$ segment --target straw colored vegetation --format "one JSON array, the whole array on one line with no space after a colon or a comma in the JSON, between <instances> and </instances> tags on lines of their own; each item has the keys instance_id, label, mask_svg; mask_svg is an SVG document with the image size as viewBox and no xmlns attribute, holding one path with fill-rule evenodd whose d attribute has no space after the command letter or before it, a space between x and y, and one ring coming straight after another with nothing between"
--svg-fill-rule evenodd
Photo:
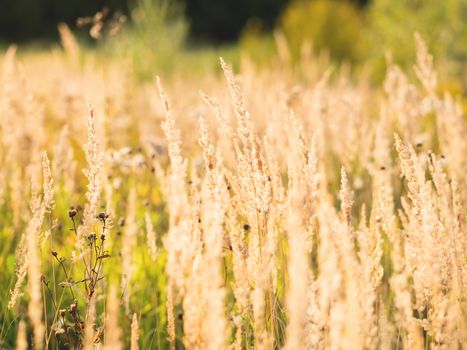
<instances>
[{"instance_id":1,"label":"straw colored vegetation","mask_svg":"<svg viewBox=\"0 0 467 350\"><path fill-rule=\"evenodd\" d=\"M0 87L0 345L1 349L280 349L459 349L467 347L467 267L466 198L467 131L461 100L440 90L432 59L420 37L416 37L417 54L412 72L404 72L388 58L386 77L382 86L374 86L363 76L352 80L345 68L332 71L304 49L298 66L286 69L287 51L285 43L269 70L259 69L246 59L235 72L222 58L218 75L158 77L150 84L137 83L128 67L110 59L104 65L78 47L71 34L62 28L64 51L21 57L11 48L1 56Z\"/></svg>"}]
</instances>

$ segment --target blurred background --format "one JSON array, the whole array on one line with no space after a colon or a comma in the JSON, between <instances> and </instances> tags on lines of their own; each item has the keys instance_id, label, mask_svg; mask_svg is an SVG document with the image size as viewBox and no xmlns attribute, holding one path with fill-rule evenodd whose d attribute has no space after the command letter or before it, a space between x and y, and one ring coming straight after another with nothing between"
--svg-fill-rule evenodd
<instances>
[{"instance_id":1,"label":"blurred background","mask_svg":"<svg viewBox=\"0 0 467 350\"><path fill-rule=\"evenodd\" d=\"M111 54L131 62L137 75L142 79L152 78L155 71L171 72L183 68L203 72L217 66L217 57L222 54L235 64L244 56L261 65L268 65L281 49L284 63L295 65L306 52L325 57L333 64L349 63L356 69L365 70L375 80L380 81L384 75L385 62L389 53L392 60L402 66L412 65L415 57L413 39L414 32L419 32L427 43L440 69L457 78L445 83L455 90L465 90L467 70L467 0L214 0L1 0L0 23L0 47L5 48L15 42L23 51L59 45L58 23L66 23L78 40L81 47L107 55Z\"/></svg>"}]
</instances>

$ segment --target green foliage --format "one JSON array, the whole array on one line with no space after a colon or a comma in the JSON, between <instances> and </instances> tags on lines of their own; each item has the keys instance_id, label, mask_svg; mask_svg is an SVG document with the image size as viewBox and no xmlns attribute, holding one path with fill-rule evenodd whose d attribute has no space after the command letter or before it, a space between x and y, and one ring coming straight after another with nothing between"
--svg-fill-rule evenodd
<instances>
[{"instance_id":1,"label":"green foliage","mask_svg":"<svg viewBox=\"0 0 467 350\"><path fill-rule=\"evenodd\" d=\"M270 62L276 51L276 48L273 36L265 30L265 29L259 21L250 21L245 28L240 38L239 45L241 51L246 52L253 61L260 64Z\"/></svg>"},{"instance_id":2,"label":"green foliage","mask_svg":"<svg viewBox=\"0 0 467 350\"><path fill-rule=\"evenodd\" d=\"M363 17L356 7L349 2L341 1L320 0L312 1L293 1L290 6L286 9L281 19L280 26L284 33L289 43L292 56L295 59L299 57L302 44L305 41L312 43L314 49L319 50L326 49L335 60L348 60L352 62L357 62L362 53L364 32L363 29L364 21Z\"/></svg>"},{"instance_id":3,"label":"green foliage","mask_svg":"<svg viewBox=\"0 0 467 350\"><path fill-rule=\"evenodd\" d=\"M125 29L122 34L110 42L111 49L115 51L117 55L125 59L129 57L134 68L136 75L140 78L146 79L151 78L159 71L169 71L173 69L175 64L174 56L177 55L184 45L188 30L188 26L183 14L183 9L180 4L170 0L138 0L137 5L132 12L132 22Z\"/></svg>"},{"instance_id":4,"label":"green foliage","mask_svg":"<svg viewBox=\"0 0 467 350\"><path fill-rule=\"evenodd\" d=\"M373 0L368 12L370 27L366 30L370 43L367 57L379 70L381 74L384 65L383 52L389 49L395 62L403 66L408 66L413 62L415 55L415 48L413 44L413 32L419 32L438 61L444 61L441 68L455 74L465 75L466 71L465 63L467 59L467 0L447 0L443 1L433 0Z\"/></svg>"}]
</instances>

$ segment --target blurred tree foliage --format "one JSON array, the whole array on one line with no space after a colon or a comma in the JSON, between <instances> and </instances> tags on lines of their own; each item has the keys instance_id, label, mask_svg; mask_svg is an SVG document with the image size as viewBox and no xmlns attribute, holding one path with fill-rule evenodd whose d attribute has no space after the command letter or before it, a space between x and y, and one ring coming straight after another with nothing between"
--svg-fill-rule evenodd
<instances>
[{"instance_id":1,"label":"blurred tree foliage","mask_svg":"<svg viewBox=\"0 0 467 350\"><path fill-rule=\"evenodd\" d=\"M306 1L296 1L291 3L284 12L280 21L280 28L284 33L288 42L293 60L299 57L303 42L306 41L310 43L315 51L325 50L329 51L331 57L339 61L344 60L355 62L361 58L365 45L364 39L365 23L363 14L356 5L357 2L333 0L310 0Z\"/></svg>"},{"instance_id":2,"label":"blurred tree foliage","mask_svg":"<svg viewBox=\"0 0 467 350\"><path fill-rule=\"evenodd\" d=\"M433 53L436 61L443 63L438 69L445 69L467 80L467 0L373 0L368 12L370 27L366 30L369 43L366 59L373 65L377 72L384 70L384 51L390 49L394 62L404 66L414 63L415 51L413 36L414 32L419 32L428 45L431 53ZM467 86L466 80L463 85Z\"/></svg>"},{"instance_id":3,"label":"blurred tree foliage","mask_svg":"<svg viewBox=\"0 0 467 350\"><path fill-rule=\"evenodd\" d=\"M139 0L0 0L0 40L11 42L17 42L40 39L58 38L56 27L59 22L64 22L72 26L78 17L91 16L106 7L112 12L118 10L128 15L131 9L139 5ZM265 28L271 29L277 24L277 20L285 6L293 0L169 0L176 5L184 4L184 14L190 25L191 38L202 39L216 43L236 40L249 20L254 19L259 20ZM362 6L370 0L351 0Z\"/></svg>"},{"instance_id":4,"label":"blurred tree foliage","mask_svg":"<svg viewBox=\"0 0 467 350\"><path fill-rule=\"evenodd\" d=\"M114 40L109 40L106 46L110 49L112 53L122 57L122 59L131 59L133 67L137 76L144 79L153 77L155 69L161 71L171 71L175 63L174 58L177 53L181 51L185 42L188 31L188 26L183 14L183 8L180 3L169 0L136 0L136 5L131 12L131 22L119 36Z\"/></svg>"}]
</instances>

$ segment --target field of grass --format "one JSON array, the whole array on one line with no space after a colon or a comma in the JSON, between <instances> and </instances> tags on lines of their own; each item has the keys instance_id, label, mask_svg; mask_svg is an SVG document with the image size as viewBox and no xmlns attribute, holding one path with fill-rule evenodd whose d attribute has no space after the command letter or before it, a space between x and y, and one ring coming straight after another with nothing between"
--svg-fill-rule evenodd
<instances>
[{"instance_id":1,"label":"field of grass","mask_svg":"<svg viewBox=\"0 0 467 350\"><path fill-rule=\"evenodd\" d=\"M190 73L190 69L142 83L127 62L82 51L70 33L62 29L63 49L19 55L13 46L0 55L0 349L8 349L358 349L467 349L467 256L466 209L467 129L462 100L441 87L431 56L419 36L413 43L417 50L413 70L405 72L387 58L386 80L378 87L362 72L355 78L344 65L335 69L305 48L297 65L288 66L286 45L265 70L244 57L235 69L221 58L217 70Z\"/></svg>"}]
</instances>

